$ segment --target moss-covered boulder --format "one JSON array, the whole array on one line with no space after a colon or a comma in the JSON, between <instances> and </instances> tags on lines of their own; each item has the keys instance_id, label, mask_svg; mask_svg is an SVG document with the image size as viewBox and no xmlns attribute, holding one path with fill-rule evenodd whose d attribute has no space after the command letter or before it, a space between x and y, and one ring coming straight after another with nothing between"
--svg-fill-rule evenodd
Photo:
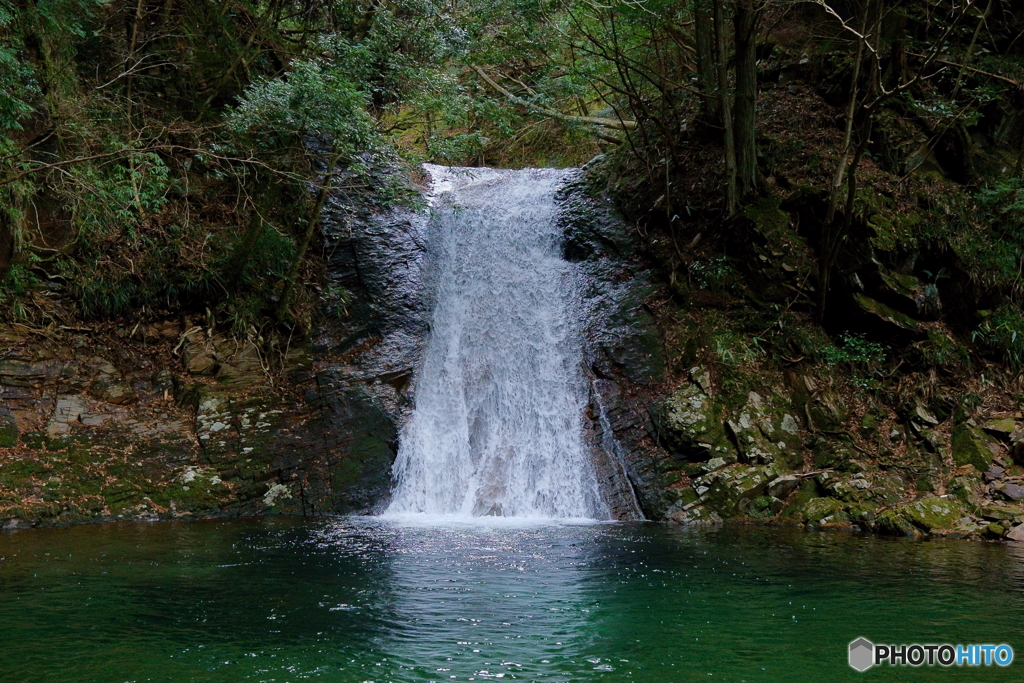
<instances>
[{"instance_id":1,"label":"moss-covered boulder","mask_svg":"<svg viewBox=\"0 0 1024 683\"><path fill-rule=\"evenodd\" d=\"M715 512L704 506L698 505L689 505L685 508L675 513L670 517L671 521L681 525L696 525L717 524L723 521L722 517Z\"/></svg>"},{"instance_id":2,"label":"moss-covered boulder","mask_svg":"<svg viewBox=\"0 0 1024 683\"><path fill-rule=\"evenodd\" d=\"M928 496L887 511L878 516L877 527L881 531L903 535L917 535L921 533L934 533L953 530L959 521L968 515L959 500L951 497Z\"/></svg>"},{"instance_id":3,"label":"moss-covered boulder","mask_svg":"<svg viewBox=\"0 0 1024 683\"><path fill-rule=\"evenodd\" d=\"M822 435L816 435L809 440L810 454L814 469L826 469L841 472L853 473L862 471L864 467L861 461L861 456L852 448L845 441Z\"/></svg>"},{"instance_id":4,"label":"moss-covered boulder","mask_svg":"<svg viewBox=\"0 0 1024 683\"><path fill-rule=\"evenodd\" d=\"M966 512L956 499L949 497L930 496L910 503L905 508L905 512L909 519L921 529L929 532L951 529L959 519L965 516Z\"/></svg>"},{"instance_id":5,"label":"moss-covered boulder","mask_svg":"<svg viewBox=\"0 0 1024 683\"><path fill-rule=\"evenodd\" d=\"M969 509L975 509L980 503L984 490L984 484L980 474L971 464L958 469L957 473L950 481L947 488L949 494L953 496Z\"/></svg>"},{"instance_id":6,"label":"moss-covered boulder","mask_svg":"<svg viewBox=\"0 0 1024 683\"><path fill-rule=\"evenodd\" d=\"M727 425L740 451L741 459L752 464L774 464L786 469L794 469L802 464L802 441L799 422L788 404L782 396L772 393L763 396L756 392L749 392L746 403L736 415L727 421Z\"/></svg>"},{"instance_id":7,"label":"moss-covered boulder","mask_svg":"<svg viewBox=\"0 0 1024 683\"><path fill-rule=\"evenodd\" d=\"M752 500L765 493L769 480L774 479L776 474L772 467L761 467L737 463L699 477L694 482L694 488L702 505L724 517L733 517L746 514Z\"/></svg>"},{"instance_id":8,"label":"moss-covered boulder","mask_svg":"<svg viewBox=\"0 0 1024 683\"><path fill-rule=\"evenodd\" d=\"M895 474L878 470L871 471L851 474L832 472L824 472L818 475L817 479L821 488L831 496L847 503L863 504L872 507L892 506L902 498L908 486Z\"/></svg>"},{"instance_id":9,"label":"moss-covered boulder","mask_svg":"<svg viewBox=\"0 0 1024 683\"><path fill-rule=\"evenodd\" d=\"M737 461L737 455L724 427L724 407L718 399L712 396L695 381L688 381L679 387L667 398L654 405L649 411L661 445L678 460L685 462L702 462L715 458L723 458L722 465ZM696 368L694 374L700 378L700 372Z\"/></svg>"},{"instance_id":10,"label":"moss-covered boulder","mask_svg":"<svg viewBox=\"0 0 1024 683\"><path fill-rule=\"evenodd\" d=\"M993 503L981 507L979 511L979 515L984 518L989 520L1001 522L1024 522L1024 507L1018 504L1004 503Z\"/></svg>"},{"instance_id":11,"label":"moss-covered boulder","mask_svg":"<svg viewBox=\"0 0 1024 683\"><path fill-rule=\"evenodd\" d=\"M837 431L841 429L848 418L849 414L842 397L838 394L826 391L818 395L808 398L806 405L806 412L813 424L814 429L822 431Z\"/></svg>"},{"instance_id":12,"label":"moss-covered boulder","mask_svg":"<svg viewBox=\"0 0 1024 683\"><path fill-rule=\"evenodd\" d=\"M977 471L982 472L988 471L991 466L994 455L992 439L981 430L973 428L964 423L955 427L952 434L951 450L954 462L959 466L972 465Z\"/></svg>"},{"instance_id":13,"label":"moss-covered boulder","mask_svg":"<svg viewBox=\"0 0 1024 683\"><path fill-rule=\"evenodd\" d=\"M808 501L803 508L802 514L803 520L809 524L818 525L848 521L848 517L842 514L845 506L843 502L834 498L828 497L820 497Z\"/></svg>"},{"instance_id":14,"label":"moss-covered boulder","mask_svg":"<svg viewBox=\"0 0 1024 683\"><path fill-rule=\"evenodd\" d=\"M881 302L861 294L855 294L854 299L860 309L862 316L874 323L882 330L890 329L898 333L903 332L917 333L920 328L919 323L909 316Z\"/></svg>"}]
</instances>

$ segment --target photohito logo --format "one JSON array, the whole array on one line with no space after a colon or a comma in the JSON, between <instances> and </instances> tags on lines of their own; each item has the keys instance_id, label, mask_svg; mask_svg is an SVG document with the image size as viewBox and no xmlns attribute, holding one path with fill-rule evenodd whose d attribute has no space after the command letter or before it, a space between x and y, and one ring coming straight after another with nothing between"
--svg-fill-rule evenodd
<instances>
[{"instance_id":1,"label":"photohito logo","mask_svg":"<svg viewBox=\"0 0 1024 683\"><path fill-rule=\"evenodd\" d=\"M898 665L903 666L939 665L945 667L954 666L1007 666L1011 664L1014 656L1013 649L1007 644L993 645L989 644L974 645L931 644L887 645L875 644L864 638L858 638L849 644L849 665L860 673L876 665L887 663L892 666Z\"/></svg>"}]
</instances>

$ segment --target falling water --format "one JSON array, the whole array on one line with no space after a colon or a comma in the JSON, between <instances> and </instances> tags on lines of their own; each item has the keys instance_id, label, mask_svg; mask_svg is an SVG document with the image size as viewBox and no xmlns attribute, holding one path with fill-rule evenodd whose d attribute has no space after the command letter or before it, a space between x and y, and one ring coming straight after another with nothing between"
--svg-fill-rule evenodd
<instances>
[{"instance_id":1,"label":"falling water","mask_svg":"<svg viewBox=\"0 0 1024 683\"><path fill-rule=\"evenodd\" d=\"M551 169L512 171L427 167L434 185L433 212L428 234L434 292L434 310L423 363L416 380L415 408L403 433L394 471L397 483L388 513L423 513L441 515L566 518L608 518L609 513L599 494L595 474L584 444L582 423L588 389L581 369L582 348L576 313L579 285L576 269L561 258L554 194L566 172Z\"/></svg>"}]
</instances>

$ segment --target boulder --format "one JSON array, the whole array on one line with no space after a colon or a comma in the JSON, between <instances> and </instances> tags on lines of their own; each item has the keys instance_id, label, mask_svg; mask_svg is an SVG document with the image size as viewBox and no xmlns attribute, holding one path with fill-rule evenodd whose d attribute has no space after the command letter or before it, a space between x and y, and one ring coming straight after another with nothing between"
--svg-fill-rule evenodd
<instances>
[{"instance_id":1,"label":"boulder","mask_svg":"<svg viewBox=\"0 0 1024 683\"><path fill-rule=\"evenodd\" d=\"M132 402L136 399L135 394L124 377L110 362L100 358L94 358L87 361L86 366L95 373L95 377L88 390L89 394L98 399L113 404L124 404Z\"/></svg>"},{"instance_id":2,"label":"boulder","mask_svg":"<svg viewBox=\"0 0 1024 683\"><path fill-rule=\"evenodd\" d=\"M724 520L716 513L703 506L695 505L675 513L670 517L671 521L681 525L696 525L719 524Z\"/></svg>"},{"instance_id":3,"label":"boulder","mask_svg":"<svg viewBox=\"0 0 1024 683\"><path fill-rule=\"evenodd\" d=\"M1008 440L1016 429L1016 424L1014 418L1009 417L991 419L983 425L982 429L987 432L1001 439Z\"/></svg>"},{"instance_id":4,"label":"boulder","mask_svg":"<svg viewBox=\"0 0 1024 683\"><path fill-rule=\"evenodd\" d=\"M54 412L47 424L46 433L49 438L58 438L66 436L71 432L73 424L78 423L80 417L88 407L88 403L82 395L70 395L60 396L56 403Z\"/></svg>"},{"instance_id":5,"label":"boulder","mask_svg":"<svg viewBox=\"0 0 1024 683\"><path fill-rule=\"evenodd\" d=\"M770 481L767 486L767 494L774 498L784 500L800 486L801 480L797 475L788 474L778 476Z\"/></svg>"},{"instance_id":6,"label":"boulder","mask_svg":"<svg viewBox=\"0 0 1024 683\"><path fill-rule=\"evenodd\" d=\"M986 519L996 521L1011 521L1024 516L1024 511L1021 507L1008 504L998 503L992 503L981 508L979 512L980 516Z\"/></svg>"},{"instance_id":7,"label":"boulder","mask_svg":"<svg viewBox=\"0 0 1024 683\"><path fill-rule=\"evenodd\" d=\"M1019 524L1011 529L1006 535L1006 539L1019 542L1024 542L1024 524Z\"/></svg>"},{"instance_id":8,"label":"boulder","mask_svg":"<svg viewBox=\"0 0 1024 683\"><path fill-rule=\"evenodd\" d=\"M766 398L756 392L749 392L747 402L735 417L728 421L727 425L740 451L741 459L752 464L776 464L792 470L802 464L800 426L796 417L787 410L788 406L780 397L772 394Z\"/></svg>"},{"instance_id":9,"label":"boulder","mask_svg":"<svg viewBox=\"0 0 1024 683\"><path fill-rule=\"evenodd\" d=\"M907 516L914 524L923 530L928 532L951 529L966 513L957 500L947 497L930 496L908 504L904 509Z\"/></svg>"},{"instance_id":10,"label":"boulder","mask_svg":"<svg viewBox=\"0 0 1024 683\"><path fill-rule=\"evenodd\" d=\"M843 502L831 497L821 497L812 499L804 506L803 513L803 518L807 523L816 525L823 524L827 524L837 521L849 521L844 517L840 520L836 520L836 516L840 514L843 510L844 506Z\"/></svg>"},{"instance_id":11,"label":"boulder","mask_svg":"<svg viewBox=\"0 0 1024 683\"><path fill-rule=\"evenodd\" d=\"M950 482L948 486L948 492L969 508L973 509L977 507L981 499L979 492L984 488L976 472L972 474L955 476Z\"/></svg>"},{"instance_id":12,"label":"boulder","mask_svg":"<svg viewBox=\"0 0 1024 683\"><path fill-rule=\"evenodd\" d=\"M1005 476L1005 469L994 465L983 475L985 482L989 483L1000 480Z\"/></svg>"},{"instance_id":13,"label":"boulder","mask_svg":"<svg viewBox=\"0 0 1024 683\"><path fill-rule=\"evenodd\" d=\"M1014 501L1019 501L1024 499L1024 487L1013 483L1008 483L998 486L996 490L1009 500Z\"/></svg>"},{"instance_id":14,"label":"boulder","mask_svg":"<svg viewBox=\"0 0 1024 683\"><path fill-rule=\"evenodd\" d=\"M238 344L236 349L230 351L224 355L216 375L217 379L227 386L241 388L259 385L266 381L267 374L264 369L258 348L251 342L247 341Z\"/></svg>"},{"instance_id":15,"label":"boulder","mask_svg":"<svg viewBox=\"0 0 1024 683\"><path fill-rule=\"evenodd\" d=\"M724 408L719 401L693 380L680 386L667 398L651 407L650 413L659 441L664 448L678 460L686 462L702 462L715 458L723 458L723 464L737 461L735 450L726 433L723 421ZM690 374L701 377L700 371L696 367Z\"/></svg>"},{"instance_id":16,"label":"boulder","mask_svg":"<svg viewBox=\"0 0 1024 683\"><path fill-rule=\"evenodd\" d=\"M753 499L764 494L769 480L769 474L773 479L776 474L771 467L760 467L737 463L704 475L694 480L694 488L701 504L724 517L730 517L744 514Z\"/></svg>"},{"instance_id":17,"label":"boulder","mask_svg":"<svg viewBox=\"0 0 1024 683\"><path fill-rule=\"evenodd\" d=\"M994 456L991 439L980 430L971 427L966 424L960 424L954 428L952 435L952 456L956 464L960 466L971 464L979 471L984 472L989 470Z\"/></svg>"},{"instance_id":18,"label":"boulder","mask_svg":"<svg viewBox=\"0 0 1024 683\"><path fill-rule=\"evenodd\" d=\"M952 497L929 496L886 511L877 517L877 528L882 531L904 535L917 535L922 532L929 533L953 530L959 521L966 516L966 512L958 500Z\"/></svg>"},{"instance_id":19,"label":"boulder","mask_svg":"<svg viewBox=\"0 0 1024 683\"><path fill-rule=\"evenodd\" d=\"M217 353L214 343L200 327L194 327L182 334L181 351L182 360L189 373L197 375L211 375L217 370Z\"/></svg>"},{"instance_id":20,"label":"boulder","mask_svg":"<svg viewBox=\"0 0 1024 683\"><path fill-rule=\"evenodd\" d=\"M880 290L879 298L901 311L910 315L931 314L936 312L941 306L935 285L927 284L912 275L901 273L880 268L879 273L882 286Z\"/></svg>"},{"instance_id":21,"label":"boulder","mask_svg":"<svg viewBox=\"0 0 1024 683\"><path fill-rule=\"evenodd\" d=\"M919 323L909 316L883 303L862 294L857 294L853 296L865 318L874 321L881 330L892 329L896 332L905 332L917 333L920 329Z\"/></svg>"}]
</instances>

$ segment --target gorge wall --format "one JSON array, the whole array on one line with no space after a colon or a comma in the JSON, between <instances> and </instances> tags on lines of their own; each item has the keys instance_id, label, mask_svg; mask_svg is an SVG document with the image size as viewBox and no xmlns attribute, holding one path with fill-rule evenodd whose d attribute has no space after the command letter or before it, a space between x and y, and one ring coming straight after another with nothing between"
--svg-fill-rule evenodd
<instances>
[{"instance_id":1,"label":"gorge wall","mask_svg":"<svg viewBox=\"0 0 1024 683\"><path fill-rule=\"evenodd\" d=\"M329 281L351 293L347 315L334 317L310 339L295 339L277 362L265 357L256 343L235 341L204 317L191 315L149 323L35 329L16 324L0 327L0 525L7 527L105 520L271 512L310 514L378 511L387 503L400 421L408 406L407 389L426 327L418 273L422 257L423 213L407 207L381 212L368 205L354 214L334 197L325 205L322 220Z\"/></svg>"},{"instance_id":2,"label":"gorge wall","mask_svg":"<svg viewBox=\"0 0 1024 683\"><path fill-rule=\"evenodd\" d=\"M411 383L428 329L431 289L423 276L425 210L361 210L355 219L332 200L324 208L323 227L329 280L351 293L347 314L318 329L311 339L294 340L274 369L255 343L234 341L200 315L132 325L0 327L0 522L6 528L106 520L192 517L215 514L293 513L306 515L379 512L389 501L398 436L411 407ZM698 312L740 306L699 287L684 306L674 284L652 261L642 236L619 217L609 194L605 163L599 158L571 177L559 194L559 222L564 234L563 255L586 275L581 305L590 396L584 428L605 499L617 519L642 518L699 524L736 520L857 528L889 533L1001 537L1024 529L1021 416L995 401L967 412L944 392L885 395L887 384L851 394L849 365L795 362L781 367L755 355L743 361L741 374L729 373L731 336L694 316Z\"/></svg>"}]
</instances>

